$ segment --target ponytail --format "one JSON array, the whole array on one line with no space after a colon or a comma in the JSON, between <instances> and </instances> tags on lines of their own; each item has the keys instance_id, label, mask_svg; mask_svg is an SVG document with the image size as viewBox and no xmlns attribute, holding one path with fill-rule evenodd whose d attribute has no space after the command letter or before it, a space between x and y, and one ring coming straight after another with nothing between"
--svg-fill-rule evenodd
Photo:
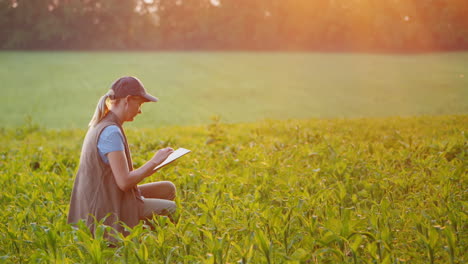
<instances>
[{"instance_id":1,"label":"ponytail","mask_svg":"<svg viewBox=\"0 0 468 264\"><path fill-rule=\"evenodd\" d=\"M109 94L105 94L105 95L101 97L98 103L94 114L89 124L89 127L92 127L99 123L106 115L109 111L106 102L109 97Z\"/></svg>"}]
</instances>

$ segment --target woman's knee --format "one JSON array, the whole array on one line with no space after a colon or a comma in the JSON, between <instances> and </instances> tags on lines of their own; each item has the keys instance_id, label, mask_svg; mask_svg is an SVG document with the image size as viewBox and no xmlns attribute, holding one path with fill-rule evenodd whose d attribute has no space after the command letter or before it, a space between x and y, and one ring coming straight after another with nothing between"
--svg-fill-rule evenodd
<instances>
[{"instance_id":1,"label":"woman's knee","mask_svg":"<svg viewBox=\"0 0 468 264\"><path fill-rule=\"evenodd\" d=\"M168 210L167 208L169 214L174 214L176 212L177 208L177 206L175 202L171 201L172 202L168 208Z\"/></svg>"},{"instance_id":2,"label":"woman's knee","mask_svg":"<svg viewBox=\"0 0 468 264\"><path fill-rule=\"evenodd\" d=\"M143 201L144 204L143 209L143 213L141 219L145 219L152 218L154 214L161 215L170 215L175 213L177 209L177 206L175 202L166 199L144 198Z\"/></svg>"},{"instance_id":3,"label":"woman's knee","mask_svg":"<svg viewBox=\"0 0 468 264\"><path fill-rule=\"evenodd\" d=\"M174 200L176 197L176 188L175 184L169 181L165 181L164 183L167 191L168 196L167 199L172 200Z\"/></svg>"}]
</instances>

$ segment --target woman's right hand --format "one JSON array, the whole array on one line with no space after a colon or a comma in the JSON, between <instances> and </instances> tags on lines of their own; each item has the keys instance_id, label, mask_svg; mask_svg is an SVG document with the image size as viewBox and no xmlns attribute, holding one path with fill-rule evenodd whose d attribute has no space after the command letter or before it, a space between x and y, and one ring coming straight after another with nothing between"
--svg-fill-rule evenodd
<instances>
[{"instance_id":1,"label":"woman's right hand","mask_svg":"<svg viewBox=\"0 0 468 264\"><path fill-rule=\"evenodd\" d=\"M151 160L155 165L156 166L160 164L165 160L166 160L168 156L174 152L174 151L172 148L168 147L166 148L160 149L153 157Z\"/></svg>"}]
</instances>

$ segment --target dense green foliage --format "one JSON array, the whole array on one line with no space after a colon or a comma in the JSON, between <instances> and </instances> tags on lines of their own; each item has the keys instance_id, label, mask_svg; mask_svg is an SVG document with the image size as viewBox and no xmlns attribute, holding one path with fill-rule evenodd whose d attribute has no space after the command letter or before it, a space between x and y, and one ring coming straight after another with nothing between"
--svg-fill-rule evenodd
<instances>
[{"instance_id":1,"label":"dense green foliage","mask_svg":"<svg viewBox=\"0 0 468 264\"><path fill-rule=\"evenodd\" d=\"M0 48L9 49L174 49L191 50L195 49L306 50L396 51L416 51L468 49L468 21L466 17L468 10L468 2L464 0L395 0L391 1L353 0L340 1L332 0L172 0L128 0L124 1L106 0L0 0Z\"/></svg>"},{"instance_id":2,"label":"dense green foliage","mask_svg":"<svg viewBox=\"0 0 468 264\"><path fill-rule=\"evenodd\" d=\"M0 199L0 262L114 263L291 263L466 263L468 239L467 226L467 143L468 115L429 117L365 119L337 119L274 121L232 125L220 124L216 117L207 127L170 127L155 129L129 129L127 133L136 166L141 165L157 149L167 146L190 148L192 153L150 177L145 181L172 180L178 187L178 214L174 225L164 217L155 217L151 229L144 225L137 226L129 237L122 238L115 248L108 248L102 238L103 227L98 229L95 240L83 227L74 230L66 224L68 202L85 130L48 130L29 123L18 129L0 129L0 185L2 189Z\"/></svg>"},{"instance_id":3,"label":"dense green foliage","mask_svg":"<svg viewBox=\"0 0 468 264\"><path fill-rule=\"evenodd\" d=\"M0 112L9 114L0 115L0 123L2 127L20 126L27 115L46 128L85 128L94 112L98 99L107 92L112 82L120 76L134 75L140 78L150 92L160 98L160 103L143 105L143 115L137 117L132 127L157 127L169 125L198 125L210 123L210 116L219 115L225 123L242 122L253 122L264 119L362 117L468 114L468 52L444 53L408 56L358 54L284 53L220 53L94 52L0 52L0 79L2 83L2 93L0 97Z\"/></svg>"}]
</instances>

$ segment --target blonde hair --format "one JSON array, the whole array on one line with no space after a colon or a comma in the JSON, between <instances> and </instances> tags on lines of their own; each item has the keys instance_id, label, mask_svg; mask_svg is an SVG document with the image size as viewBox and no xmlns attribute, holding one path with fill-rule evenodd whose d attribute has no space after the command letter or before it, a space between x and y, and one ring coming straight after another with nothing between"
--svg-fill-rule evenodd
<instances>
[{"instance_id":1,"label":"blonde hair","mask_svg":"<svg viewBox=\"0 0 468 264\"><path fill-rule=\"evenodd\" d=\"M92 127L99 123L108 113L110 111L109 106L117 103L120 99L111 99L110 94L111 93L107 93L99 99L95 112L90 122L89 123L89 127Z\"/></svg>"},{"instance_id":2,"label":"blonde hair","mask_svg":"<svg viewBox=\"0 0 468 264\"><path fill-rule=\"evenodd\" d=\"M110 95L106 94L100 98L97 105L95 112L89 124L89 127L93 127L103 119L109 111L107 104L107 99L110 97L108 96Z\"/></svg>"}]
</instances>

